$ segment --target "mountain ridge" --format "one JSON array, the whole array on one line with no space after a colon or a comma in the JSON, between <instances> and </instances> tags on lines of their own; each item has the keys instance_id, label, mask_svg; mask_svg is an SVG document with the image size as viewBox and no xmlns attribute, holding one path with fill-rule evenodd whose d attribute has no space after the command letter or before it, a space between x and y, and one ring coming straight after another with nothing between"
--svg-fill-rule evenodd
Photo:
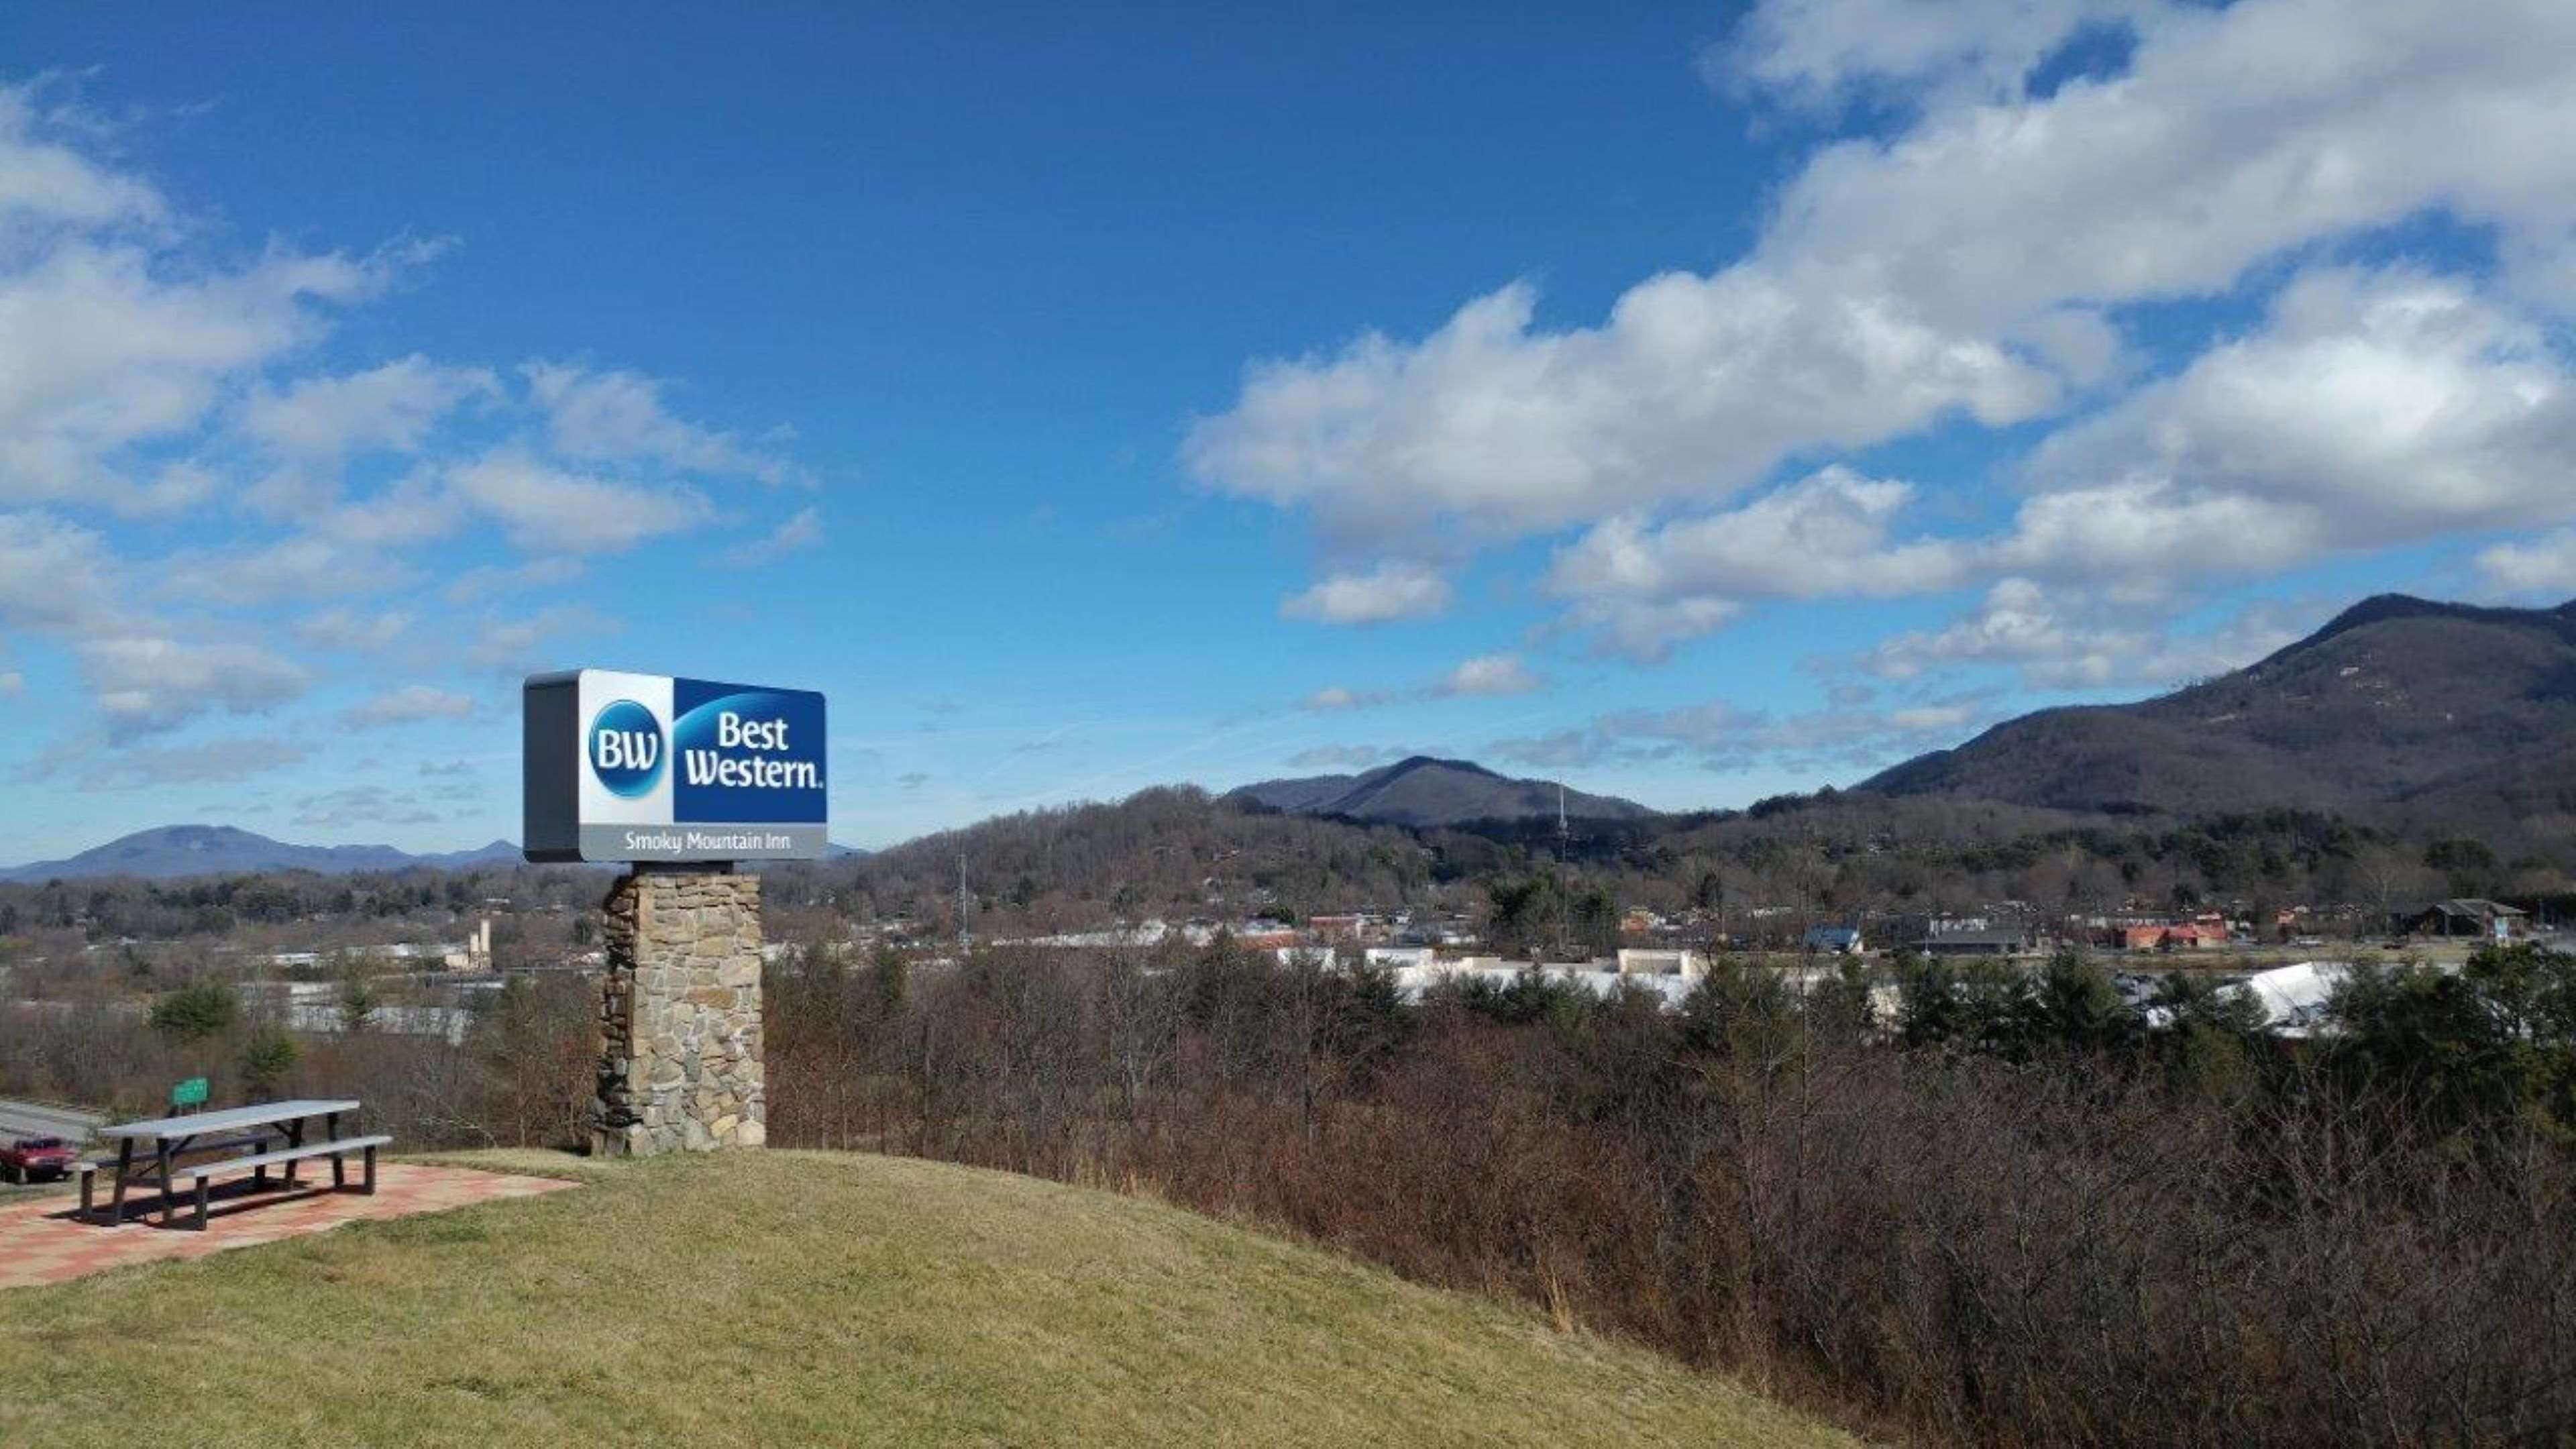
<instances>
[{"instance_id":1,"label":"mountain ridge","mask_svg":"<svg viewBox=\"0 0 2576 1449\"><path fill-rule=\"evenodd\" d=\"M1224 800L1285 812L1426 829L1485 821L1519 821L1555 817L1561 806L1569 819L1636 820L1659 813L1630 800L1572 790L1555 781L1511 778L1471 761L1417 755L1358 774L1293 777L1253 782L1226 793Z\"/></svg>"},{"instance_id":2,"label":"mountain ridge","mask_svg":"<svg viewBox=\"0 0 2576 1449\"><path fill-rule=\"evenodd\" d=\"M1958 746L1917 756L1868 778L1854 791L1891 796L1943 795L2090 812L2196 815L2274 806L2323 810L2407 831L2457 830L2554 838L2576 834L2576 603L2528 610L2450 603L2384 593L2359 601L2307 636L2246 667L2156 697L2124 704L2061 706L2006 720Z\"/></svg>"},{"instance_id":3,"label":"mountain ridge","mask_svg":"<svg viewBox=\"0 0 2576 1449\"><path fill-rule=\"evenodd\" d=\"M282 841L234 826L205 824L180 824L139 830L67 857L0 868L0 883L40 884L46 881L124 877L166 879L301 870L327 875L417 869L452 870L523 862L519 845L497 838L479 847L443 852L409 852L384 844L306 845ZM863 857L869 852L832 844L829 859Z\"/></svg>"}]
</instances>

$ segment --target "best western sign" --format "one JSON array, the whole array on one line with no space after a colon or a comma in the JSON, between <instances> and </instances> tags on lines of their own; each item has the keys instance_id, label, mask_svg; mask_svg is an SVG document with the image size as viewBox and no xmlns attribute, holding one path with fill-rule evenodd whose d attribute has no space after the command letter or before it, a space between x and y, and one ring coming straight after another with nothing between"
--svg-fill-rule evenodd
<instances>
[{"instance_id":1,"label":"best western sign","mask_svg":"<svg viewBox=\"0 0 2576 1449\"><path fill-rule=\"evenodd\" d=\"M596 670L530 676L524 687L524 850L533 861L685 861L819 858L826 850L825 701L815 692Z\"/></svg>"}]
</instances>

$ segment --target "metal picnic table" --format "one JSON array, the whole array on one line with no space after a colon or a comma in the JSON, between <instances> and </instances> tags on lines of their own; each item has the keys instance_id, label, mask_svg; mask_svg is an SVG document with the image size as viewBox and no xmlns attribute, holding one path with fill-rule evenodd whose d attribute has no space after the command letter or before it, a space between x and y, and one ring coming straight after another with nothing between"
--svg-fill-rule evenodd
<instances>
[{"instance_id":1,"label":"metal picnic table","mask_svg":"<svg viewBox=\"0 0 2576 1449\"><path fill-rule=\"evenodd\" d=\"M96 1134L119 1142L108 1221L121 1224L128 1186L151 1186L159 1189L165 1227L175 1221L177 1201L172 1188L179 1177L193 1177L196 1182L196 1226L203 1228L206 1215L206 1180L213 1173L246 1167L254 1171L256 1184L266 1185L268 1166L281 1165L286 1183L294 1185L297 1166L303 1159L327 1156L332 1159L334 1186L345 1186L343 1152L365 1152L366 1189L373 1189L375 1148L391 1140L383 1137L339 1139L340 1117L358 1112L363 1104L353 1099L307 1099L282 1101L104 1126ZM283 1136L285 1148L186 1166L177 1161L188 1153L260 1145L270 1135ZM324 1123L323 1140L308 1147L305 1140L308 1126L317 1119ZM82 1215L90 1215L92 1196L89 1176L83 1176ZM150 1159L138 1163L138 1148L148 1145ZM108 1168L101 1162L92 1171Z\"/></svg>"}]
</instances>

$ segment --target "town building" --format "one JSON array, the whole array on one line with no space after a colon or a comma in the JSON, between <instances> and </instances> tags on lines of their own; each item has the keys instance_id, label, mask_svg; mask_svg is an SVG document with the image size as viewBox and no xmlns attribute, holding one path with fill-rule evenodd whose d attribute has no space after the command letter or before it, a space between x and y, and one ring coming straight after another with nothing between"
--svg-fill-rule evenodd
<instances>
[{"instance_id":1,"label":"town building","mask_svg":"<svg viewBox=\"0 0 2576 1449\"><path fill-rule=\"evenodd\" d=\"M2455 898L2438 902L2406 919L2403 928L2412 934L2450 939L2462 938L2504 941L2527 938L2530 933L2528 913L2494 901L2476 898Z\"/></svg>"}]
</instances>

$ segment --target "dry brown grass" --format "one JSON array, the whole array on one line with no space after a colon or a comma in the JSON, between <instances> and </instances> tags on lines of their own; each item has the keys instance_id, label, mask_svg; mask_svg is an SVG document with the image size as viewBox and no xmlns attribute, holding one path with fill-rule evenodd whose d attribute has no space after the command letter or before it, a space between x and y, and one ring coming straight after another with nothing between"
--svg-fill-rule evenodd
<instances>
[{"instance_id":1,"label":"dry brown grass","mask_svg":"<svg viewBox=\"0 0 2576 1449\"><path fill-rule=\"evenodd\" d=\"M342 1229L310 1238L0 1295L0 1442L15 1444L207 1443L1554 1444L1822 1445L1851 1442L1759 1397L1641 1350L1555 1330L1532 1312L1408 1284L1387 1273L1158 1205L1059 1184L933 1163L837 1154L777 1152L621 1165L524 1152L441 1159L580 1177L589 1190Z\"/></svg>"}]
</instances>

